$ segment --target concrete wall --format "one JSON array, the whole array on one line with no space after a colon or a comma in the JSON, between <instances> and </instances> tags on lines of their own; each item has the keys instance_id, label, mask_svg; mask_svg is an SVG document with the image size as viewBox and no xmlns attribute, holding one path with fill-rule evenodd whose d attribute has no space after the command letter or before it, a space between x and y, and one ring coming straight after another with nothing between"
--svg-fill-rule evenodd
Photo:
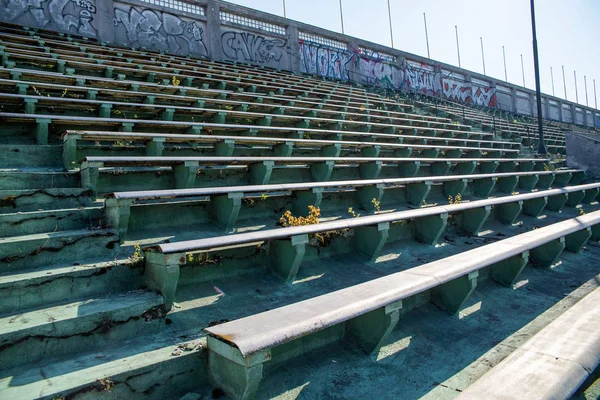
<instances>
[{"instance_id":1,"label":"concrete wall","mask_svg":"<svg viewBox=\"0 0 600 400\"><path fill-rule=\"evenodd\" d=\"M596 135L592 135L575 132L567 132L565 136L566 141L567 165L572 168L582 169L586 171L586 173L596 178L600 178L600 141Z\"/></svg>"},{"instance_id":2,"label":"concrete wall","mask_svg":"<svg viewBox=\"0 0 600 400\"><path fill-rule=\"evenodd\" d=\"M417 92L461 103L497 108L532 116L537 114L534 91L449 65L383 46L251 9L216 0L0 0L0 21L94 37L103 42L208 58L220 61L227 60L248 63L300 73L304 73L400 90ZM544 94L543 117L562 121L600 127L600 112Z\"/></svg>"}]
</instances>

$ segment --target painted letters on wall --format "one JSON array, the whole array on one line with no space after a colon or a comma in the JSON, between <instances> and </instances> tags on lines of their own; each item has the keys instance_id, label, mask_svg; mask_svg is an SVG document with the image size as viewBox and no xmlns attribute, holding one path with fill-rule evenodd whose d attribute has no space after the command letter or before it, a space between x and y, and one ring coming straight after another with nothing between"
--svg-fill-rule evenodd
<instances>
[{"instance_id":1,"label":"painted letters on wall","mask_svg":"<svg viewBox=\"0 0 600 400\"><path fill-rule=\"evenodd\" d=\"M355 54L353 58L354 67L350 75L351 80L367 85L379 86L386 88L399 90L402 89L404 82L404 71L400 67L382 59L375 59Z\"/></svg>"},{"instance_id":2,"label":"painted letters on wall","mask_svg":"<svg viewBox=\"0 0 600 400\"><path fill-rule=\"evenodd\" d=\"M70 33L78 34L89 37L97 37L96 14L96 0L0 0L0 21L8 22L21 25Z\"/></svg>"},{"instance_id":3,"label":"painted letters on wall","mask_svg":"<svg viewBox=\"0 0 600 400\"><path fill-rule=\"evenodd\" d=\"M204 42L204 24L198 21L187 20L170 13L119 4L114 8L114 16L115 38L117 43L135 47L140 47L152 50L160 50L183 55L208 56L207 48Z\"/></svg>"},{"instance_id":4,"label":"painted letters on wall","mask_svg":"<svg viewBox=\"0 0 600 400\"><path fill-rule=\"evenodd\" d=\"M300 46L300 52L301 72L342 80L349 80L348 65L352 60L353 54L347 51L335 48L301 40L299 44Z\"/></svg>"},{"instance_id":5,"label":"painted letters on wall","mask_svg":"<svg viewBox=\"0 0 600 400\"><path fill-rule=\"evenodd\" d=\"M445 100L489 107L496 107L497 105L496 89L489 87L481 87L467 82L463 82L449 78L442 78L443 96Z\"/></svg>"},{"instance_id":6,"label":"painted letters on wall","mask_svg":"<svg viewBox=\"0 0 600 400\"><path fill-rule=\"evenodd\" d=\"M406 61L404 71L406 88L410 91L413 91L432 96L439 96L441 73L435 70L435 68L423 63L418 66Z\"/></svg>"},{"instance_id":7,"label":"painted letters on wall","mask_svg":"<svg viewBox=\"0 0 600 400\"><path fill-rule=\"evenodd\" d=\"M290 50L287 47L287 40L278 38L269 38L253 33L228 30L221 33L221 43L224 57L230 60L244 62L260 64L276 68L290 68L289 61L289 54Z\"/></svg>"}]
</instances>

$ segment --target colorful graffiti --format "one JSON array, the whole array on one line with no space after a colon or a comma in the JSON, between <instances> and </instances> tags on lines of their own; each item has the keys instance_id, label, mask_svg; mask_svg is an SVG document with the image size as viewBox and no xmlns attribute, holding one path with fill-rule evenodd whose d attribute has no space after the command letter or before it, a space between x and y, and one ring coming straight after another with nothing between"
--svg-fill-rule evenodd
<instances>
[{"instance_id":1,"label":"colorful graffiti","mask_svg":"<svg viewBox=\"0 0 600 400\"><path fill-rule=\"evenodd\" d=\"M0 0L0 20L18 24L75 33L91 37L97 37L97 29L94 21L96 13L96 5L95 0Z\"/></svg>"},{"instance_id":2,"label":"colorful graffiti","mask_svg":"<svg viewBox=\"0 0 600 400\"><path fill-rule=\"evenodd\" d=\"M304 73L313 74L326 77L343 80L349 80L348 65L352 60L353 54L347 51L342 50L314 43L304 41L300 41L300 53L301 71Z\"/></svg>"},{"instance_id":3,"label":"colorful graffiti","mask_svg":"<svg viewBox=\"0 0 600 400\"><path fill-rule=\"evenodd\" d=\"M177 54L191 54L201 56L208 56L208 52L203 40L203 28L199 26L199 22L185 20L175 15L150 9L139 10L132 6L117 5L114 10L114 25L116 29L115 36L118 43L126 44L133 47L142 47L147 49L168 51Z\"/></svg>"},{"instance_id":4,"label":"colorful graffiti","mask_svg":"<svg viewBox=\"0 0 600 400\"><path fill-rule=\"evenodd\" d=\"M444 99L449 101L460 102L481 106L492 107L497 107L497 102L496 89L489 87L481 87L473 85L467 82L463 82L446 78L442 78L443 95Z\"/></svg>"},{"instance_id":5,"label":"colorful graffiti","mask_svg":"<svg viewBox=\"0 0 600 400\"><path fill-rule=\"evenodd\" d=\"M421 93L433 96L438 96L440 91L440 85L441 73L434 70L434 68L422 63L419 67L406 62L404 70L405 80L407 90Z\"/></svg>"},{"instance_id":6,"label":"colorful graffiti","mask_svg":"<svg viewBox=\"0 0 600 400\"><path fill-rule=\"evenodd\" d=\"M287 55L290 51L286 48L287 40L281 39L271 39L251 33L234 31L224 31L221 36L221 42L224 55L229 59L237 61L261 63L262 64L268 64L275 67L287 61Z\"/></svg>"},{"instance_id":7,"label":"colorful graffiti","mask_svg":"<svg viewBox=\"0 0 600 400\"><path fill-rule=\"evenodd\" d=\"M353 80L363 84L384 87L386 88L400 90L404 84L404 71L399 67L384 60L378 59L373 59L356 55L354 56L354 70L350 75Z\"/></svg>"}]
</instances>

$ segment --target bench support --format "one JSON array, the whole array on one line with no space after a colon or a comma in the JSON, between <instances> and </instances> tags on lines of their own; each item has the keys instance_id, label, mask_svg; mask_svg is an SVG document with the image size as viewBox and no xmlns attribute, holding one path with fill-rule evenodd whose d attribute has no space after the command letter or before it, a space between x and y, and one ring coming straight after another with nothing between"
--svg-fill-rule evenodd
<instances>
[{"instance_id":1,"label":"bench support","mask_svg":"<svg viewBox=\"0 0 600 400\"><path fill-rule=\"evenodd\" d=\"M264 161L259 163L253 164L249 167L250 173L250 179L252 184L259 185L266 185L270 180L274 165L274 161Z\"/></svg>"},{"instance_id":2,"label":"bench support","mask_svg":"<svg viewBox=\"0 0 600 400\"><path fill-rule=\"evenodd\" d=\"M244 357L238 349L225 343L214 337L209 335L207 338L209 379L214 386L221 388L235 399L245 400L254 398L258 392L258 388L263 376L263 363L271 359L271 354L270 350L264 350L248 356Z\"/></svg>"},{"instance_id":3,"label":"bench support","mask_svg":"<svg viewBox=\"0 0 600 400\"><path fill-rule=\"evenodd\" d=\"M230 232L234 229L239 213L243 196L243 192L232 192L227 194L211 197L211 203L213 211L213 214L218 224L223 227L226 231Z\"/></svg>"},{"instance_id":4,"label":"bench support","mask_svg":"<svg viewBox=\"0 0 600 400\"><path fill-rule=\"evenodd\" d=\"M448 213L441 213L443 214L434 215L418 218L414 220L414 235L416 240L431 245L436 245L440 237L447 225Z\"/></svg>"},{"instance_id":5,"label":"bench support","mask_svg":"<svg viewBox=\"0 0 600 400\"><path fill-rule=\"evenodd\" d=\"M331 160L322 163L318 163L312 164L310 168L311 174L313 181L320 182L325 181L329 181L335 165L335 162Z\"/></svg>"},{"instance_id":6,"label":"bench support","mask_svg":"<svg viewBox=\"0 0 600 400\"><path fill-rule=\"evenodd\" d=\"M487 161L482 161L479 167L479 172L483 174L490 174L495 173L499 166L499 162L494 160L495 161L489 161L485 160Z\"/></svg>"},{"instance_id":7,"label":"bench support","mask_svg":"<svg viewBox=\"0 0 600 400\"><path fill-rule=\"evenodd\" d=\"M147 156L155 157L159 157L162 156L164 147L165 139L164 137L153 137L152 140L146 143L146 152Z\"/></svg>"},{"instance_id":8,"label":"bench support","mask_svg":"<svg viewBox=\"0 0 600 400\"><path fill-rule=\"evenodd\" d=\"M341 150L341 144L339 143L335 143L335 144L324 146L321 149L321 156L324 157L335 157L335 158L339 157Z\"/></svg>"},{"instance_id":9,"label":"bench support","mask_svg":"<svg viewBox=\"0 0 600 400\"><path fill-rule=\"evenodd\" d=\"M579 253L583 247L592 236L592 230L589 226L587 228L570 234L565 237L565 247L567 251L575 253Z\"/></svg>"},{"instance_id":10,"label":"bench support","mask_svg":"<svg viewBox=\"0 0 600 400\"><path fill-rule=\"evenodd\" d=\"M574 175L570 172L566 173L555 174L555 178L553 182L553 185L557 187L563 187L567 185L571 180L573 176Z\"/></svg>"},{"instance_id":11,"label":"bench support","mask_svg":"<svg viewBox=\"0 0 600 400\"><path fill-rule=\"evenodd\" d=\"M361 149L361 156L368 157L373 157L375 158L379 156L380 151L381 147L379 145L375 145L371 147L365 147Z\"/></svg>"},{"instance_id":12,"label":"bench support","mask_svg":"<svg viewBox=\"0 0 600 400\"><path fill-rule=\"evenodd\" d=\"M375 184L377 185L362 186L357 189L357 193L360 204L362 209L369 211L376 211L372 200L374 199L378 202L380 201L384 193L385 184Z\"/></svg>"},{"instance_id":13,"label":"bench support","mask_svg":"<svg viewBox=\"0 0 600 400\"><path fill-rule=\"evenodd\" d=\"M537 264L543 267L549 267L555 263L565 247L565 238L561 237L537 247L537 248L530 250L530 255L532 260Z\"/></svg>"},{"instance_id":14,"label":"bench support","mask_svg":"<svg viewBox=\"0 0 600 400\"><path fill-rule=\"evenodd\" d=\"M165 310L168 311L172 308L179 279L181 258L185 261L185 254L172 254L166 255L161 253L151 252L145 252L145 261L144 280L147 287L158 292L163 296L165 304Z\"/></svg>"},{"instance_id":15,"label":"bench support","mask_svg":"<svg viewBox=\"0 0 600 400\"><path fill-rule=\"evenodd\" d=\"M292 154L294 146L294 142L284 142L286 143L282 143L278 144L273 147L274 155L276 157L290 157Z\"/></svg>"},{"instance_id":16,"label":"bench support","mask_svg":"<svg viewBox=\"0 0 600 400\"><path fill-rule=\"evenodd\" d=\"M508 225L512 225L515 221L518 216L522 211L523 201L515 201L513 202L495 205L494 209L495 211L495 218L502 223Z\"/></svg>"},{"instance_id":17,"label":"bench support","mask_svg":"<svg viewBox=\"0 0 600 400\"><path fill-rule=\"evenodd\" d=\"M485 178L481 179L473 179L473 191L476 196L482 198L488 198L495 186L496 182L495 178Z\"/></svg>"},{"instance_id":18,"label":"bench support","mask_svg":"<svg viewBox=\"0 0 600 400\"><path fill-rule=\"evenodd\" d=\"M51 119L39 118L36 121L36 139L38 145L47 145L48 143L49 130L49 126L52 122Z\"/></svg>"},{"instance_id":19,"label":"bench support","mask_svg":"<svg viewBox=\"0 0 600 400\"><path fill-rule=\"evenodd\" d=\"M229 157L233 156L233 154L235 146L235 140L230 139L226 139L224 140L219 142L215 144L215 155L218 157Z\"/></svg>"},{"instance_id":20,"label":"bench support","mask_svg":"<svg viewBox=\"0 0 600 400\"><path fill-rule=\"evenodd\" d=\"M444 176L448 174L450 170L451 164L451 163L447 161L444 161L440 162L435 162L431 164L431 170L433 175L436 176Z\"/></svg>"},{"instance_id":21,"label":"bench support","mask_svg":"<svg viewBox=\"0 0 600 400\"><path fill-rule=\"evenodd\" d=\"M175 187L178 189L189 188L193 188L195 184L196 177L199 165L199 162L195 161L185 161L184 164L174 167L174 173Z\"/></svg>"},{"instance_id":22,"label":"bench support","mask_svg":"<svg viewBox=\"0 0 600 400\"><path fill-rule=\"evenodd\" d=\"M462 213L461 228L466 231L474 235L478 235L480 230L487 220L491 212L491 206L488 206L466 210Z\"/></svg>"},{"instance_id":23,"label":"bench support","mask_svg":"<svg viewBox=\"0 0 600 400\"><path fill-rule=\"evenodd\" d=\"M532 199L523 201L523 213L530 216L537 218L545 208L547 204L548 199L547 196L536 198Z\"/></svg>"},{"instance_id":24,"label":"bench support","mask_svg":"<svg viewBox=\"0 0 600 400\"><path fill-rule=\"evenodd\" d=\"M426 199L431 190L432 182L430 181L424 181L426 182L421 182L409 184L405 186L406 190L406 199L409 203L417 206L421 206Z\"/></svg>"},{"instance_id":25,"label":"bench support","mask_svg":"<svg viewBox=\"0 0 600 400\"><path fill-rule=\"evenodd\" d=\"M471 294L475 289L477 284L478 271L474 271L466 275L450 281L433 288L431 292L431 300L436 306L452 314L456 314L460 310L462 306L468 299Z\"/></svg>"},{"instance_id":26,"label":"bench support","mask_svg":"<svg viewBox=\"0 0 600 400\"><path fill-rule=\"evenodd\" d=\"M413 162L409 162L401 163L399 166L399 177L412 177L416 176L420 168L420 162L418 161L411 161Z\"/></svg>"},{"instance_id":27,"label":"bench support","mask_svg":"<svg viewBox=\"0 0 600 400\"><path fill-rule=\"evenodd\" d=\"M532 191L534 187L535 187L539 180L539 176L537 175L527 175L523 176L519 176L519 187L524 190L528 191Z\"/></svg>"},{"instance_id":28,"label":"bench support","mask_svg":"<svg viewBox=\"0 0 600 400\"><path fill-rule=\"evenodd\" d=\"M316 187L309 190L293 191L292 195L293 197L294 210L296 214L303 216L308 216L308 207L312 205L317 208L319 207L322 200L323 188L321 187Z\"/></svg>"},{"instance_id":29,"label":"bench support","mask_svg":"<svg viewBox=\"0 0 600 400\"><path fill-rule=\"evenodd\" d=\"M394 156L400 158L407 158L411 156L413 152L413 148L409 147L405 147L403 148L399 148L394 151Z\"/></svg>"},{"instance_id":30,"label":"bench support","mask_svg":"<svg viewBox=\"0 0 600 400\"><path fill-rule=\"evenodd\" d=\"M377 353L398 322L399 318L399 311L402 307L402 300L399 300L384 307L376 309L367 313L354 318L346 323L346 332L359 343L363 350L369 354L373 354Z\"/></svg>"},{"instance_id":31,"label":"bench support","mask_svg":"<svg viewBox=\"0 0 600 400\"><path fill-rule=\"evenodd\" d=\"M289 239L275 240L270 243L271 259L271 268L274 274L285 281L290 284L295 280L297 273L305 253L305 247L308 242L308 235L302 235L294 236Z\"/></svg>"},{"instance_id":32,"label":"bench support","mask_svg":"<svg viewBox=\"0 0 600 400\"><path fill-rule=\"evenodd\" d=\"M467 187L467 179L459 179L461 180L445 181L443 184L443 188L445 196L455 196L459 194L464 194Z\"/></svg>"},{"instance_id":33,"label":"bench support","mask_svg":"<svg viewBox=\"0 0 600 400\"><path fill-rule=\"evenodd\" d=\"M517 281L522 271L529 261L529 251L526 251L520 254L501 261L490 266L490 273L493 280L507 287L512 287Z\"/></svg>"},{"instance_id":34,"label":"bench support","mask_svg":"<svg viewBox=\"0 0 600 400\"><path fill-rule=\"evenodd\" d=\"M513 161L508 161L506 162L502 162L498 168L498 171L503 173L516 172L517 170L517 162Z\"/></svg>"},{"instance_id":35,"label":"bench support","mask_svg":"<svg viewBox=\"0 0 600 400\"><path fill-rule=\"evenodd\" d=\"M468 175L473 174L476 168L477 164L477 162L474 161L470 162L458 162L454 171L456 174L461 175Z\"/></svg>"},{"instance_id":36,"label":"bench support","mask_svg":"<svg viewBox=\"0 0 600 400\"><path fill-rule=\"evenodd\" d=\"M581 204L589 204L593 202L596 198L600 192L600 188L593 188L591 189L587 189L586 188L584 197L581 200Z\"/></svg>"},{"instance_id":37,"label":"bench support","mask_svg":"<svg viewBox=\"0 0 600 400\"><path fill-rule=\"evenodd\" d=\"M354 241L355 249L360 253L367 256L370 261L375 261L388 238L390 225L388 221L384 223L380 223L375 226L356 227L354 234Z\"/></svg>"},{"instance_id":38,"label":"bench support","mask_svg":"<svg viewBox=\"0 0 600 400\"><path fill-rule=\"evenodd\" d=\"M63 162L65 169L69 170L74 168L77 162L77 140L81 139L80 135L69 134L65 139L63 143Z\"/></svg>"},{"instance_id":39,"label":"bench support","mask_svg":"<svg viewBox=\"0 0 600 400\"><path fill-rule=\"evenodd\" d=\"M379 175L381 171L382 167L382 161L378 161L374 162L362 163L359 166L359 172L362 179L376 179Z\"/></svg>"},{"instance_id":40,"label":"bench support","mask_svg":"<svg viewBox=\"0 0 600 400\"><path fill-rule=\"evenodd\" d=\"M110 199L106 199L105 204L105 209L107 224L113 229L117 229L121 243L123 242L127 232L130 218L131 206L133 204L133 200L119 200L112 198Z\"/></svg>"},{"instance_id":41,"label":"bench support","mask_svg":"<svg viewBox=\"0 0 600 400\"><path fill-rule=\"evenodd\" d=\"M551 196L548 197L547 206L546 206L549 210L557 212L559 212L567 201L569 196L569 193L562 193L557 195Z\"/></svg>"},{"instance_id":42,"label":"bench support","mask_svg":"<svg viewBox=\"0 0 600 400\"><path fill-rule=\"evenodd\" d=\"M580 204L581 204L583 199L585 196L586 190L579 190L581 191L570 192L567 200L565 204L569 207L575 207Z\"/></svg>"},{"instance_id":43,"label":"bench support","mask_svg":"<svg viewBox=\"0 0 600 400\"><path fill-rule=\"evenodd\" d=\"M82 187L92 189L95 193L96 191L99 174L99 169L100 165L90 164L88 162L84 161L81 166L80 172Z\"/></svg>"},{"instance_id":44,"label":"bench support","mask_svg":"<svg viewBox=\"0 0 600 400\"><path fill-rule=\"evenodd\" d=\"M511 194L515 189L519 181L519 176L509 176L505 177L501 177L497 178L497 184L500 191L501 192Z\"/></svg>"},{"instance_id":45,"label":"bench support","mask_svg":"<svg viewBox=\"0 0 600 400\"><path fill-rule=\"evenodd\" d=\"M552 185L555 180L555 174L553 173L551 174L541 174L537 177L539 177L537 185L537 188L541 190L544 189L549 189Z\"/></svg>"}]
</instances>

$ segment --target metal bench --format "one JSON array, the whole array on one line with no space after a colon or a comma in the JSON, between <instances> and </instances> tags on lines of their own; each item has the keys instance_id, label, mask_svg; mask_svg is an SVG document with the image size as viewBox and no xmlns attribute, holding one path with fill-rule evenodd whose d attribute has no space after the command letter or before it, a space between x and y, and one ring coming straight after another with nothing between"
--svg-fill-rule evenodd
<instances>
[{"instance_id":1,"label":"metal bench","mask_svg":"<svg viewBox=\"0 0 600 400\"><path fill-rule=\"evenodd\" d=\"M204 329L207 333L209 376L213 383L237 399L249 399L255 396L263 375L264 364L277 362L341 339L347 335L369 353L377 352L399 320L403 301L428 290L435 304L451 313L456 313L476 288L479 270L489 268L492 278L502 283L514 281L528 262L551 257L557 259L564 249L577 252L592 235L591 228L600 225L600 211L583 216L558 223L407 270L283 307ZM494 380L500 391L506 390L506 381ZM596 351L594 362L598 360ZM593 346L597 349L597 341Z\"/></svg>"}]
</instances>

